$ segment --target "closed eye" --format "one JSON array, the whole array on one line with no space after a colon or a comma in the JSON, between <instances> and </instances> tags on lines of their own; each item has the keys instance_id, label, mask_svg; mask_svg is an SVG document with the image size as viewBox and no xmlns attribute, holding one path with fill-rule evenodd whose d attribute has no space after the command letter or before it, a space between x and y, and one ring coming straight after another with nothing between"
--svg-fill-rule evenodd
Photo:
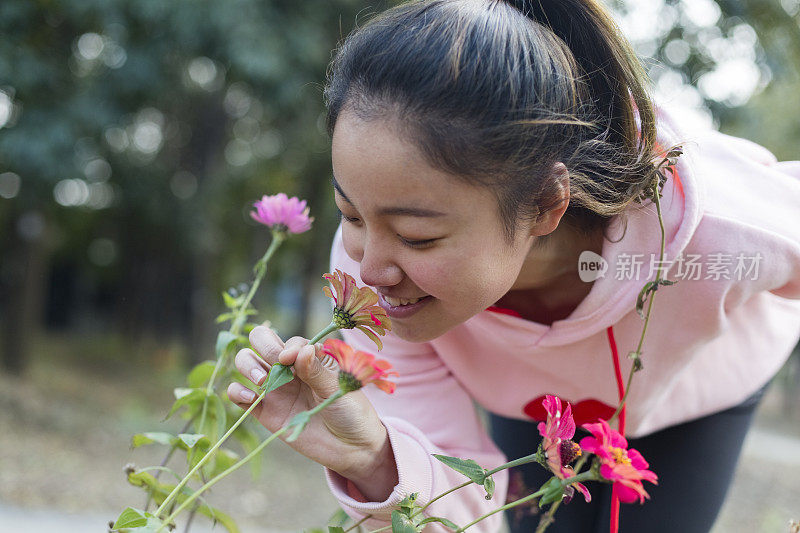
<instances>
[{"instance_id":1,"label":"closed eye","mask_svg":"<svg viewBox=\"0 0 800 533\"><path fill-rule=\"evenodd\" d=\"M438 240L437 238L432 239L418 240L410 240L398 235L398 239L399 238L403 244L411 248L425 248L434 242Z\"/></svg>"},{"instance_id":2,"label":"closed eye","mask_svg":"<svg viewBox=\"0 0 800 533\"><path fill-rule=\"evenodd\" d=\"M343 214L341 210L337 207L336 208L337 214L340 220L343 219L348 222L351 223L357 223L361 220L359 218L351 217L349 217Z\"/></svg>"}]
</instances>

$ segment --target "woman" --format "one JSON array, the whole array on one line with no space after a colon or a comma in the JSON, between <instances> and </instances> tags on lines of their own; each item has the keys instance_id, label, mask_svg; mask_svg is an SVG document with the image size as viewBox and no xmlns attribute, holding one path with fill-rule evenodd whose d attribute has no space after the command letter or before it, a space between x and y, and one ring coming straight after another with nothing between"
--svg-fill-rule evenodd
<instances>
[{"instance_id":1,"label":"woman","mask_svg":"<svg viewBox=\"0 0 800 533\"><path fill-rule=\"evenodd\" d=\"M614 352L625 376L633 361L624 357L640 338L642 321L633 308L640 289L661 267L676 284L659 290L642 355L644 369L636 374L627 403L627 434L660 478L647 505L622 508L621 531L708 531L721 505L758 395L787 358L800 333L800 285L799 163L778 163L768 151L752 143L713 132L689 133L648 99L643 69L606 12L595 0L502 2L494 0L424 0L391 8L349 36L336 55L326 91L336 203L344 219L333 244L332 265L375 288L394 325L381 353L400 374L393 397L360 390L335 403L292 446L326 467L331 489L353 517L372 515L365 527L383 527L401 498L418 491L421 504L463 481L463 477L432 458L434 453L473 459L488 469L536 450L543 395L556 394L573 404L578 425L611 416L619 399ZM320 351L298 337L284 343L266 327L251 334L252 349L237 354L237 367L259 384L272 363L293 364L300 380L274 392L253 412L269 430L278 430L293 406L311 407L337 390L335 371L320 363ZM464 525L505 502L509 473L496 473L496 493L490 502L474 484L434 503L426 511ZM592 531L607 528L610 491L595 484L591 504L578 498L560 508L549 531ZM661 236L656 210L647 193L661 182L666 262L659 263ZM662 184L655 163L676 144L685 151ZM521 472L533 491L550 476L536 464ZM359 350L375 351L363 334L346 330L344 340ZM243 386L232 384L228 396L244 408L252 401ZM491 439L476 414L473 401L492 413ZM501 520L498 513L470 530L497 531ZM511 526L516 531L533 531L539 517L529 517Z\"/></svg>"}]
</instances>

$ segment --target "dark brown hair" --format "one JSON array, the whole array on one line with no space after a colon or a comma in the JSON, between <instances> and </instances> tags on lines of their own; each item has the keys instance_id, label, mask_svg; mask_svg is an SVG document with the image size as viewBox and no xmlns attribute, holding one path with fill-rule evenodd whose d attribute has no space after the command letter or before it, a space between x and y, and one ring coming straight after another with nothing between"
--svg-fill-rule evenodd
<instances>
[{"instance_id":1,"label":"dark brown hair","mask_svg":"<svg viewBox=\"0 0 800 533\"><path fill-rule=\"evenodd\" d=\"M472 183L489 187L496 195L506 237L511 241L520 221L532 220L558 203L556 181L550 178L554 162L562 161L569 171L571 200L565 218L583 232L605 227L612 216L619 214L632 202L643 198L659 177L654 163L656 136L654 109L648 95L648 79L639 61L606 10L595 0L423 0L406 2L381 13L350 34L339 47L329 69L325 95L328 133L332 136L338 116L346 110L363 120L387 120L402 138L419 149L430 165Z\"/></svg>"}]
</instances>

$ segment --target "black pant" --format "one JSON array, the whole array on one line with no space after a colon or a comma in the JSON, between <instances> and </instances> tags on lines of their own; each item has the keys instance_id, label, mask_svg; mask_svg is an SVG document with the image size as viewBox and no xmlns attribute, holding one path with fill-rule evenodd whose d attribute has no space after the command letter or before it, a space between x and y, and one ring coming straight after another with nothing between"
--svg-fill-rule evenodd
<instances>
[{"instance_id":1,"label":"black pant","mask_svg":"<svg viewBox=\"0 0 800 533\"><path fill-rule=\"evenodd\" d=\"M658 475L658 486L644 481L645 489L652 497L643 504L620 504L620 533L707 533L712 527L723 502L732 479L743 441L751 422L753 414L767 386L737 406L702 418L665 429L641 438L629 439L629 447L638 450L650 464L650 469ZM587 484L593 499L588 505L577 491L569 504L560 506L554 516L555 522L548 527L547 533L608 533L610 517L611 484L591 482ZM490 414L492 438L510 460L533 453L541 440L534 422L506 418ZM538 490L552 475L535 462L511 469L512 479L522 480L525 486L515 499ZM511 533L534 533L539 521L535 505L506 511ZM579 428L575 441L588 434Z\"/></svg>"}]
</instances>

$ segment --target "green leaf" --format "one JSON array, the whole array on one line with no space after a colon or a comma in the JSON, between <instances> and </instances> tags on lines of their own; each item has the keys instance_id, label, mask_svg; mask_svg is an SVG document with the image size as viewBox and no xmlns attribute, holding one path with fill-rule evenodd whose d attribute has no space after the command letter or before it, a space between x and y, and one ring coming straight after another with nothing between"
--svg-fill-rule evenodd
<instances>
[{"instance_id":1,"label":"green leaf","mask_svg":"<svg viewBox=\"0 0 800 533\"><path fill-rule=\"evenodd\" d=\"M231 312L227 312L217 316L214 321L218 324L220 324L232 319L235 315L235 314Z\"/></svg>"},{"instance_id":2,"label":"green leaf","mask_svg":"<svg viewBox=\"0 0 800 533\"><path fill-rule=\"evenodd\" d=\"M187 382L190 387L195 388L206 387L216 365L215 361L204 361L195 366L190 372L187 377Z\"/></svg>"},{"instance_id":3,"label":"green leaf","mask_svg":"<svg viewBox=\"0 0 800 533\"><path fill-rule=\"evenodd\" d=\"M416 500L419 495L418 491L405 497L398 505L402 513L410 516L414 510L416 506Z\"/></svg>"},{"instance_id":4,"label":"green leaf","mask_svg":"<svg viewBox=\"0 0 800 533\"><path fill-rule=\"evenodd\" d=\"M294 377L290 367L276 362L271 368L264 386L266 393L268 393L291 381Z\"/></svg>"},{"instance_id":5,"label":"green leaf","mask_svg":"<svg viewBox=\"0 0 800 533\"><path fill-rule=\"evenodd\" d=\"M222 357L227 349L233 342L237 340L237 336L229 331L221 331L218 335L216 343L216 348L215 352L218 359Z\"/></svg>"},{"instance_id":6,"label":"green leaf","mask_svg":"<svg viewBox=\"0 0 800 533\"><path fill-rule=\"evenodd\" d=\"M294 416L288 425L288 427L296 427L292 433L286 440L288 442L292 442L296 440L302 432L310 420L310 416L308 412L304 411Z\"/></svg>"},{"instance_id":7,"label":"green leaf","mask_svg":"<svg viewBox=\"0 0 800 533\"><path fill-rule=\"evenodd\" d=\"M331 516L327 521L329 525L338 526L342 526L351 518L347 514L343 509L339 508Z\"/></svg>"},{"instance_id":8,"label":"green leaf","mask_svg":"<svg viewBox=\"0 0 800 533\"><path fill-rule=\"evenodd\" d=\"M635 308L640 317L644 318L644 306L651 292L654 292L657 288L657 284L653 281L648 281L643 287L639 293L637 297Z\"/></svg>"},{"instance_id":9,"label":"green leaf","mask_svg":"<svg viewBox=\"0 0 800 533\"><path fill-rule=\"evenodd\" d=\"M223 448L218 448L215 453L213 465L208 474L207 477L213 477L223 472L238 462L240 458L239 454L236 453L231 450Z\"/></svg>"},{"instance_id":10,"label":"green leaf","mask_svg":"<svg viewBox=\"0 0 800 533\"><path fill-rule=\"evenodd\" d=\"M210 410L216 423L216 434L214 438L215 442L224 435L227 430L227 416L225 408L225 404L221 398L215 394L209 398L210 402Z\"/></svg>"},{"instance_id":11,"label":"green leaf","mask_svg":"<svg viewBox=\"0 0 800 533\"><path fill-rule=\"evenodd\" d=\"M344 533L344 531L343 527L339 526L328 526L328 533Z\"/></svg>"},{"instance_id":12,"label":"green leaf","mask_svg":"<svg viewBox=\"0 0 800 533\"><path fill-rule=\"evenodd\" d=\"M135 448L145 445L156 443L164 445L171 445L175 443L176 437L168 433L162 432L146 432L144 433L137 434L132 437L132 447Z\"/></svg>"},{"instance_id":13,"label":"green leaf","mask_svg":"<svg viewBox=\"0 0 800 533\"><path fill-rule=\"evenodd\" d=\"M197 443L204 439L207 445L210 444L210 440L206 436L202 434L191 434L183 433L178 435L178 438L185 444L188 449L194 448Z\"/></svg>"},{"instance_id":14,"label":"green leaf","mask_svg":"<svg viewBox=\"0 0 800 533\"><path fill-rule=\"evenodd\" d=\"M141 527L147 525L148 520L144 512L134 508L129 507L122 511L122 512L112 527L115 529Z\"/></svg>"},{"instance_id":15,"label":"green leaf","mask_svg":"<svg viewBox=\"0 0 800 533\"><path fill-rule=\"evenodd\" d=\"M239 298L234 297L230 295L227 291L223 291L222 294L223 300L226 307L232 310L237 309L240 304Z\"/></svg>"},{"instance_id":16,"label":"green leaf","mask_svg":"<svg viewBox=\"0 0 800 533\"><path fill-rule=\"evenodd\" d=\"M250 428L247 420L234 431L232 436L238 440L247 454L252 451L260 444L261 440L257 434ZM260 474L263 460L263 454L259 454L249 462L251 474L254 481L257 479Z\"/></svg>"},{"instance_id":17,"label":"green leaf","mask_svg":"<svg viewBox=\"0 0 800 533\"><path fill-rule=\"evenodd\" d=\"M486 476L483 485L487 493L485 497L486 500L491 500L495 489L495 482L491 476Z\"/></svg>"},{"instance_id":18,"label":"green leaf","mask_svg":"<svg viewBox=\"0 0 800 533\"><path fill-rule=\"evenodd\" d=\"M399 511L393 510L391 516L391 525L393 533L417 533L418 529L409 518L409 517Z\"/></svg>"},{"instance_id":19,"label":"green leaf","mask_svg":"<svg viewBox=\"0 0 800 533\"><path fill-rule=\"evenodd\" d=\"M176 399L169 413L165 418L166 419L170 418L177 410L184 406L188 406L194 403L200 404L206 396L206 393L204 389L194 388L175 388L174 392Z\"/></svg>"},{"instance_id":20,"label":"green leaf","mask_svg":"<svg viewBox=\"0 0 800 533\"><path fill-rule=\"evenodd\" d=\"M128 481L133 485L145 488L152 496L156 504L160 505L176 486L175 484L162 483L152 475L142 471L137 472L133 472L128 475ZM239 530L232 518L228 515L217 509L211 507L205 503L201 495L198 499L197 506L197 512L219 523L228 530L229 533L239 533ZM150 532L154 532L161 526L161 522L156 519L149 513L144 514L149 518L145 529L137 530L141 533ZM179 492L175 499L178 504L183 502L195 492L188 487L184 486ZM151 527L151 517L157 521L152 522L155 526L153 529L148 529Z\"/></svg>"},{"instance_id":21,"label":"green leaf","mask_svg":"<svg viewBox=\"0 0 800 533\"><path fill-rule=\"evenodd\" d=\"M198 512L203 515L222 525L229 533L240 533L240 530L231 516L221 511L206 504L203 504L198 508Z\"/></svg>"},{"instance_id":22,"label":"green leaf","mask_svg":"<svg viewBox=\"0 0 800 533\"><path fill-rule=\"evenodd\" d=\"M438 522L453 530L461 529L455 523L445 518L441 517L429 517L422 520L419 524L420 526L431 522Z\"/></svg>"},{"instance_id":23,"label":"green leaf","mask_svg":"<svg viewBox=\"0 0 800 533\"><path fill-rule=\"evenodd\" d=\"M465 475L476 484L483 485L486 477L485 471L476 461L469 459L463 459L435 454L432 455L449 467Z\"/></svg>"},{"instance_id":24,"label":"green leaf","mask_svg":"<svg viewBox=\"0 0 800 533\"><path fill-rule=\"evenodd\" d=\"M540 488L545 490L544 494L539 499L539 507L559 501L562 499L564 493L564 489L560 479L554 476Z\"/></svg>"}]
</instances>

